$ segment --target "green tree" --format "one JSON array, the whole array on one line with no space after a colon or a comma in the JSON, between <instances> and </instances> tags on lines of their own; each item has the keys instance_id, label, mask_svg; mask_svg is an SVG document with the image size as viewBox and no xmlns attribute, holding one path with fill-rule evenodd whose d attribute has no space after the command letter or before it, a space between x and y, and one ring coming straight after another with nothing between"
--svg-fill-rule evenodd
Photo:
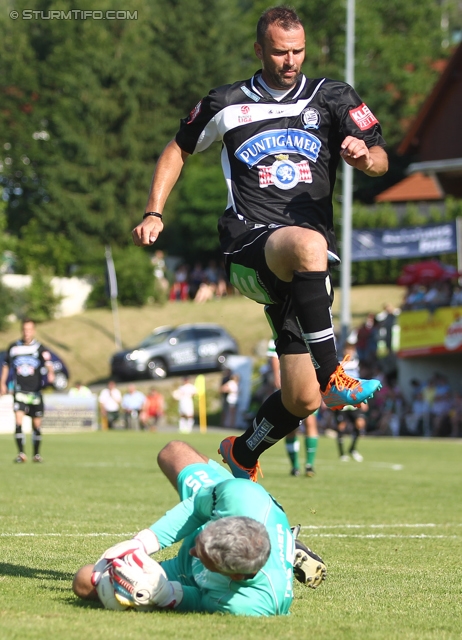
<instances>
[{"instance_id":1,"label":"green tree","mask_svg":"<svg viewBox=\"0 0 462 640\"><path fill-rule=\"evenodd\" d=\"M63 297L55 294L51 283L52 273L44 267L39 267L34 274L30 285L23 293L24 307L21 317L31 317L37 322L42 322L54 318L58 307Z\"/></svg>"},{"instance_id":2,"label":"green tree","mask_svg":"<svg viewBox=\"0 0 462 640\"><path fill-rule=\"evenodd\" d=\"M14 296L12 291L7 287L3 283L0 279L0 331L6 330L9 325L9 316L13 313L14 307Z\"/></svg>"},{"instance_id":3,"label":"green tree","mask_svg":"<svg viewBox=\"0 0 462 640\"><path fill-rule=\"evenodd\" d=\"M158 301L163 301L157 286L148 252L132 245L125 248L115 248L112 253L116 275L118 292L118 303L127 306L143 306L151 299ZM87 307L103 307L110 306L110 295L106 273L106 263L102 252L98 270L94 269L93 280L93 289L87 301Z\"/></svg>"},{"instance_id":4,"label":"green tree","mask_svg":"<svg viewBox=\"0 0 462 640\"><path fill-rule=\"evenodd\" d=\"M167 141L174 135L179 121L210 88L249 76L258 66L252 47L256 20L268 3L261 0L126 0L123 9L137 15L137 20L11 20L5 11L0 17L0 55L1 63L0 158L7 205L8 231L21 239L21 260L26 270L38 261L63 275L78 265L83 273L96 271L106 243L123 248L130 244L130 231L140 219L155 162ZM411 4L394 0L356 1L356 88L381 121L390 150L396 144L437 77L431 62L450 53L450 47L442 48L441 7L432 0ZM166 251L213 251L217 218L222 210L226 192L218 167L218 154L216 149L196 164L188 163L185 174L166 209L166 229L158 244ZM299 8L307 33L306 75L344 78L345 0L306 0ZM83 10L81 0L14 0L15 10ZM357 195L370 200L381 183L356 175ZM121 9L116 0L84 0L84 9ZM455 0L450 0L452 24L457 25ZM30 258L26 243L41 241L48 251L30 245ZM180 231L189 242L178 242Z\"/></svg>"},{"instance_id":5,"label":"green tree","mask_svg":"<svg viewBox=\"0 0 462 640\"><path fill-rule=\"evenodd\" d=\"M57 267L57 258L68 267L77 262L85 268L98 261L101 248L107 241L122 247L129 242L131 228L140 220L155 159L176 128L179 120L211 84L221 84L233 76L233 68L241 68L240 43L243 36L237 36L226 27L237 17L236 2L200 0L170 2L166 0L127 0L123 10L138 13L138 20L9 20L5 17L0 25L2 39L1 54L6 66L2 86L6 101L0 120L0 139L7 155L4 159L4 183L7 190L9 228L20 234L33 218L38 222L26 234L35 236L37 232L54 234L57 243L71 238L73 252L67 246L61 251L44 256L45 264ZM45 2L18 0L14 7L20 12L25 8L45 11L82 9L81 4L70 0ZM102 10L118 8L114 0L87 0L85 8Z\"/></svg>"}]
</instances>

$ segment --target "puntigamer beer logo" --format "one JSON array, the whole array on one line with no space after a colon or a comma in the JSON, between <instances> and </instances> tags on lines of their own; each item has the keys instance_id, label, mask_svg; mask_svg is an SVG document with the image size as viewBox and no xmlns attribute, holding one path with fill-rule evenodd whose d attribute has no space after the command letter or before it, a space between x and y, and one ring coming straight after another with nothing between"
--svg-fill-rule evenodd
<instances>
[{"instance_id":1,"label":"puntigamer beer logo","mask_svg":"<svg viewBox=\"0 0 462 640\"><path fill-rule=\"evenodd\" d=\"M282 131L278 129L266 131L255 136L244 142L235 152L235 157L246 164L250 168L268 156L274 156L278 154L295 154L303 156L316 163L321 147L321 142L317 137L310 133L297 129L289 129Z\"/></svg>"}]
</instances>

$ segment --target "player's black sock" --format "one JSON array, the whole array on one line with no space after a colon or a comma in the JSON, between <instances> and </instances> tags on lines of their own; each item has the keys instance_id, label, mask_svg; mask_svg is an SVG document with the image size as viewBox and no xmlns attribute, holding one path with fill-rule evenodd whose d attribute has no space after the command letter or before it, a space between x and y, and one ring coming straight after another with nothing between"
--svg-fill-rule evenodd
<instances>
[{"instance_id":1,"label":"player's black sock","mask_svg":"<svg viewBox=\"0 0 462 640\"><path fill-rule=\"evenodd\" d=\"M39 454L39 453L42 437L40 429L34 428L33 429L32 439L33 447L33 452L34 456Z\"/></svg>"},{"instance_id":2,"label":"player's black sock","mask_svg":"<svg viewBox=\"0 0 462 640\"><path fill-rule=\"evenodd\" d=\"M337 434L337 441L340 458L344 456L344 441L343 434L339 432Z\"/></svg>"},{"instance_id":3,"label":"player's black sock","mask_svg":"<svg viewBox=\"0 0 462 640\"><path fill-rule=\"evenodd\" d=\"M352 451L356 450L356 444L359 438L360 434L360 432L355 428L352 435L352 439L349 451L350 455Z\"/></svg>"},{"instance_id":4,"label":"player's black sock","mask_svg":"<svg viewBox=\"0 0 462 640\"><path fill-rule=\"evenodd\" d=\"M291 285L292 303L306 346L311 354L317 377L321 390L325 389L330 377L337 367L338 363L331 312L331 283L328 270L323 272L295 272Z\"/></svg>"},{"instance_id":5,"label":"player's black sock","mask_svg":"<svg viewBox=\"0 0 462 640\"><path fill-rule=\"evenodd\" d=\"M299 427L300 421L307 416L297 417L289 412L282 403L280 389L271 395L261 406L253 422L252 426L248 428L244 434L236 438L233 448L233 455L240 464L247 468L254 467L261 453Z\"/></svg>"},{"instance_id":6,"label":"player's black sock","mask_svg":"<svg viewBox=\"0 0 462 640\"><path fill-rule=\"evenodd\" d=\"M16 425L15 430L15 439L16 443L19 453L24 453L25 437L25 436L22 432L22 426L20 425Z\"/></svg>"}]
</instances>

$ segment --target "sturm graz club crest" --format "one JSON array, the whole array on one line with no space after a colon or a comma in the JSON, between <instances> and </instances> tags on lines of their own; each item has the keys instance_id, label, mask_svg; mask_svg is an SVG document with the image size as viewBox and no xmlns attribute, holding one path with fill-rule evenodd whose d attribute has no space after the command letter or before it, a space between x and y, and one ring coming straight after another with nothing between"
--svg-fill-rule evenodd
<instances>
[{"instance_id":1,"label":"sturm graz club crest","mask_svg":"<svg viewBox=\"0 0 462 640\"><path fill-rule=\"evenodd\" d=\"M259 175L259 187L264 188L273 185L280 189L285 190L291 189L296 186L299 182L312 183L312 175L308 161L304 161L297 163L290 161L287 154L278 154L276 157L276 162L269 166L265 165L258 165Z\"/></svg>"},{"instance_id":2,"label":"sturm graz club crest","mask_svg":"<svg viewBox=\"0 0 462 640\"><path fill-rule=\"evenodd\" d=\"M302 111L301 116L303 124L305 129L318 129L320 125L321 118L319 112L315 108L309 107Z\"/></svg>"}]
</instances>

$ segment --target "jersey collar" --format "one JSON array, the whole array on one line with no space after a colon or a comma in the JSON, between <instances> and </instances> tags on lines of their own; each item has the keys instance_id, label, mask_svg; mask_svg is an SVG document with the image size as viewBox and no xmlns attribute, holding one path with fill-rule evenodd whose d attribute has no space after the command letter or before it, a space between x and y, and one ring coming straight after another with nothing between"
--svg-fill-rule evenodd
<instances>
[{"instance_id":1,"label":"jersey collar","mask_svg":"<svg viewBox=\"0 0 462 640\"><path fill-rule=\"evenodd\" d=\"M261 68L253 76L250 81L253 92L271 102L278 102L264 88L259 82L262 72ZM300 74L296 84L293 88L279 103L284 103L296 100L305 87L307 80L306 76L304 74Z\"/></svg>"}]
</instances>

